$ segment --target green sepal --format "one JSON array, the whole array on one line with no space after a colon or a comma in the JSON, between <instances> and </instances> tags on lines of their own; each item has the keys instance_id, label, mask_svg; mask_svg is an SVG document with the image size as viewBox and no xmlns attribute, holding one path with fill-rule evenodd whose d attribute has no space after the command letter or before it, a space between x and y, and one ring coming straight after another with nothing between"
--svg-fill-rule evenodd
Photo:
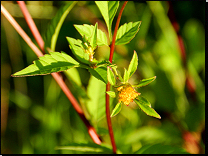
<instances>
[{"instance_id":1,"label":"green sepal","mask_svg":"<svg viewBox=\"0 0 208 156\"><path fill-rule=\"evenodd\" d=\"M124 70L124 75L123 79L124 83L127 83L129 78L129 75L125 67Z\"/></svg>"},{"instance_id":2,"label":"green sepal","mask_svg":"<svg viewBox=\"0 0 208 156\"><path fill-rule=\"evenodd\" d=\"M134 100L135 103L138 104L142 111L144 111L147 115L155 117L161 119L160 115L152 108L151 109L151 105L149 101L145 98L141 96L137 96Z\"/></svg>"},{"instance_id":3,"label":"green sepal","mask_svg":"<svg viewBox=\"0 0 208 156\"><path fill-rule=\"evenodd\" d=\"M95 48L96 50L97 44L97 23L96 23L94 28L93 33L90 40L90 45L94 51Z\"/></svg>"},{"instance_id":4,"label":"green sepal","mask_svg":"<svg viewBox=\"0 0 208 156\"><path fill-rule=\"evenodd\" d=\"M108 81L109 81L111 85L115 85L115 81L116 83L115 78L114 74L110 68L111 67L107 67L107 75Z\"/></svg>"},{"instance_id":5,"label":"green sepal","mask_svg":"<svg viewBox=\"0 0 208 156\"><path fill-rule=\"evenodd\" d=\"M128 78L130 78L134 73L137 69L138 64L138 60L136 51L135 50L131 61L130 62L128 69Z\"/></svg>"},{"instance_id":6,"label":"green sepal","mask_svg":"<svg viewBox=\"0 0 208 156\"><path fill-rule=\"evenodd\" d=\"M111 114L111 118L112 117L118 114L121 110L122 105L121 107L122 103L120 102L118 102L114 108Z\"/></svg>"},{"instance_id":7,"label":"green sepal","mask_svg":"<svg viewBox=\"0 0 208 156\"><path fill-rule=\"evenodd\" d=\"M110 97L115 98L116 97L116 93L113 91L108 91L106 92Z\"/></svg>"},{"instance_id":8,"label":"green sepal","mask_svg":"<svg viewBox=\"0 0 208 156\"><path fill-rule=\"evenodd\" d=\"M132 86L135 87L139 88L147 85L154 81L156 78L156 76L146 79L142 79L139 83L140 84L134 85Z\"/></svg>"}]
</instances>

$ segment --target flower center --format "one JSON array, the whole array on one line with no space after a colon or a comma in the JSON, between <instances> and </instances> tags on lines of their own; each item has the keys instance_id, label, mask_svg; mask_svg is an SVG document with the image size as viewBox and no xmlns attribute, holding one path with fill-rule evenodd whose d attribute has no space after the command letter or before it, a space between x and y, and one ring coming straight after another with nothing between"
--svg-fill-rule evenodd
<instances>
[{"instance_id":1,"label":"flower center","mask_svg":"<svg viewBox=\"0 0 208 156\"><path fill-rule=\"evenodd\" d=\"M117 88L118 92L119 90L118 99L119 97L119 102L123 101L124 104L128 106L131 101L132 103L134 99L139 95L141 94L137 92L136 92L134 88L129 84L125 84L127 85L123 85Z\"/></svg>"}]
</instances>

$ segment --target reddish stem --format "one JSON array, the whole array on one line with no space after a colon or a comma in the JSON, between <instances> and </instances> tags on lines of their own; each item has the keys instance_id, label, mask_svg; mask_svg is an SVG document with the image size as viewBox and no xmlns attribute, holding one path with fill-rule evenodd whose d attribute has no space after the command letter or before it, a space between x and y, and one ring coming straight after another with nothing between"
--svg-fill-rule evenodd
<instances>
[{"instance_id":1,"label":"reddish stem","mask_svg":"<svg viewBox=\"0 0 208 156\"><path fill-rule=\"evenodd\" d=\"M87 119L86 118L81 107L79 105L77 101L63 80L59 75L58 73L51 73L51 74L56 81L59 85L60 87L66 95L67 97L70 101L72 105L75 109L81 118L88 129L88 132L91 137L96 144L101 144L101 140L100 140L98 135L95 130L91 125ZM1 3L1 11L7 19L15 29L25 41L29 46L35 53L38 57L43 56L43 54L31 40L29 37L19 25L15 20L3 6ZM44 46L44 43L43 44Z\"/></svg>"},{"instance_id":2,"label":"reddish stem","mask_svg":"<svg viewBox=\"0 0 208 156\"><path fill-rule=\"evenodd\" d=\"M116 146L114 138L112 126L111 122L110 113L109 95L106 93L106 115L107 121L109 132L110 137L113 150L113 153L116 154ZM122 6L117 19L116 24L114 31L112 43L111 45L109 61L112 63L112 60L114 51L115 43L117 32L119 25L122 13L128 1L127 2L126 0ZM108 91L110 91L110 84L108 81L108 84L106 86L106 92Z\"/></svg>"},{"instance_id":3,"label":"reddish stem","mask_svg":"<svg viewBox=\"0 0 208 156\"><path fill-rule=\"evenodd\" d=\"M44 42L34 22L30 14L27 9L24 1L17 1L17 3L18 3L21 10L30 29L38 45L43 53L44 54L45 54L44 47Z\"/></svg>"}]
</instances>

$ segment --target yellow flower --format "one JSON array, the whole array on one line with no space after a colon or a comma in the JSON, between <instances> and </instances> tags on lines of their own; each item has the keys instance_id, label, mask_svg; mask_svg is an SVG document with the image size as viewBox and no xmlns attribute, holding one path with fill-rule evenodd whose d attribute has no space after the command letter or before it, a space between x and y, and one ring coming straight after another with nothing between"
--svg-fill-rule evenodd
<instances>
[{"instance_id":1,"label":"yellow flower","mask_svg":"<svg viewBox=\"0 0 208 156\"><path fill-rule=\"evenodd\" d=\"M119 101L120 103L121 101L126 105L128 106L131 101L132 103L134 99L142 93L140 93L136 92L134 88L129 84L125 84L117 88L118 93L119 91L118 95Z\"/></svg>"}]
</instances>

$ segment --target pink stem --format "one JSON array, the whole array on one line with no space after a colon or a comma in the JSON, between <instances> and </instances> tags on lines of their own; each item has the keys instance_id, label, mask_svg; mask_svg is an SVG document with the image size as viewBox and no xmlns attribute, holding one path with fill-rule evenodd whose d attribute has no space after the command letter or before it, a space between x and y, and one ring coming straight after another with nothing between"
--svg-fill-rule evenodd
<instances>
[{"instance_id":1,"label":"pink stem","mask_svg":"<svg viewBox=\"0 0 208 156\"><path fill-rule=\"evenodd\" d=\"M27 9L24 1L17 1L17 3L18 3L21 10L30 29L34 37L42 52L45 53L44 50L44 42L34 22L30 14Z\"/></svg>"}]
</instances>

